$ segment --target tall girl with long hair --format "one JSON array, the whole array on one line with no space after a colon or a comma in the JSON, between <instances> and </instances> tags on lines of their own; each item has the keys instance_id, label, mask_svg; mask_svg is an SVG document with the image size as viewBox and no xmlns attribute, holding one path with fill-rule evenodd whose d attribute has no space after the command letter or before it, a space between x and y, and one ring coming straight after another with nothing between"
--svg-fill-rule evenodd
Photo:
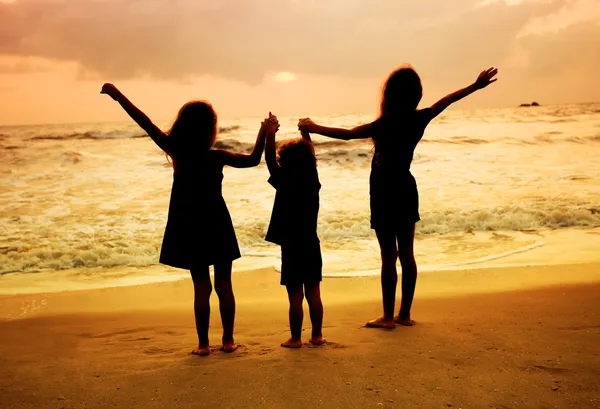
<instances>
[{"instance_id":1,"label":"tall girl with long hair","mask_svg":"<svg viewBox=\"0 0 600 409\"><path fill-rule=\"evenodd\" d=\"M233 335L235 312L235 300L231 280L232 261L241 256L231 218L222 194L223 167L227 165L238 168L254 167L259 164L264 147L266 134L276 132L279 126L276 120L265 120L261 125L253 150L250 154L241 154L213 148L217 134L217 114L209 103L204 101L190 101L181 108L170 130L163 132L140 110L132 103L112 84L104 84L101 92L112 97L172 160L174 171L168 218L161 249L160 262L173 267L190 270L194 288L194 312L199 345L191 353L204 356L210 354L208 333L210 314L209 298L213 289L209 273L209 266L214 265L214 285L218 297L223 330L221 350L231 353L237 349Z\"/></svg>"},{"instance_id":2,"label":"tall girl with long hair","mask_svg":"<svg viewBox=\"0 0 600 409\"><path fill-rule=\"evenodd\" d=\"M383 316L367 322L366 327L393 329L396 324L411 326L415 323L411 318L411 309L417 280L417 268L414 256L414 241L415 225L420 219L418 208L419 204L417 185L410 168L416 146L421 139L428 123L451 104L496 81L497 68L490 68L482 72L474 83L443 98L429 108L417 109L423 93L420 77L411 66L405 65L390 74L383 88L379 118L373 122L350 129L335 128L320 126L308 118L301 119L298 125L301 130L343 140L359 139L371 137L374 142L374 155L371 166L370 191L371 227L375 230L381 252L381 280L383 304ZM402 270L402 299L398 314L394 317L397 280L396 261L399 257Z\"/></svg>"}]
</instances>

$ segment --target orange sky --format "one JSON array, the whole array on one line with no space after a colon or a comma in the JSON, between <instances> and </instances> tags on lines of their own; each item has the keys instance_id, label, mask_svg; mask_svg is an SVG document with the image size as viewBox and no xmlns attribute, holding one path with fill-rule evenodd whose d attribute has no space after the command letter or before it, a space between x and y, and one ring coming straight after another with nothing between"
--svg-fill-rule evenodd
<instances>
[{"instance_id":1,"label":"orange sky","mask_svg":"<svg viewBox=\"0 0 600 409\"><path fill-rule=\"evenodd\" d=\"M282 115L302 116L376 111L380 87L388 72L403 62L412 63L423 78L425 96L422 104L432 103L441 96L471 82L479 71L491 65L500 67L500 81L488 90L460 103L464 106L507 106L534 100L545 103L600 101L600 0L587 0L297 0L0 0L0 124L15 124L125 120L124 112L98 93L103 82L113 82L155 120L171 119L182 104L190 99L206 99L212 102L222 118L261 116L270 110Z\"/></svg>"}]
</instances>

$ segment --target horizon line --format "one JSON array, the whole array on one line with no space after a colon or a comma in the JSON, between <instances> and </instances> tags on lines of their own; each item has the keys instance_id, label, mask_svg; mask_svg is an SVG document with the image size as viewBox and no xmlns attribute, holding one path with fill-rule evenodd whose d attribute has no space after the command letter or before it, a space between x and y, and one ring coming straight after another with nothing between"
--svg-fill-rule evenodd
<instances>
[{"instance_id":1,"label":"horizon line","mask_svg":"<svg viewBox=\"0 0 600 409\"><path fill-rule=\"evenodd\" d=\"M30 126L34 127L45 126L72 125L106 124L115 124L128 122L127 118L122 120L79 121L67 122L55 122L23 123L0 123L0 128L21 127L26 127ZM517 105L502 105L504 106L471 108L451 107L448 109L457 110L479 110L496 109L519 108L523 106ZM579 105L600 103L600 101L583 101L579 102L566 102L545 104L541 104L537 107L532 108L540 108L561 105ZM347 112L345 113L332 113L324 115L314 115L314 117L335 116L364 115L369 114L365 112ZM259 118L261 117L251 115L249 116L233 116L229 118L224 118L225 121L230 121ZM173 118L168 120L164 119L155 120L154 122L172 122ZM284 115L279 118L288 118L292 115ZM531 101L531 103L536 101Z\"/></svg>"}]
</instances>

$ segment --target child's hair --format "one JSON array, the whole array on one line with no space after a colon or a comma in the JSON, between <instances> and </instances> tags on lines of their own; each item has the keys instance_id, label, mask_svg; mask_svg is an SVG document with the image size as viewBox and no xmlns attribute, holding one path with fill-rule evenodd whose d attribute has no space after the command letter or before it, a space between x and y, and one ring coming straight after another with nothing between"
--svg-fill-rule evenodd
<instances>
[{"instance_id":1,"label":"child's hair","mask_svg":"<svg viewBox=\"0 0 600 409\"><path fill-rule=\"evenodd\" d=\"M304 168L305 167L309 167L316 168L317 162L313 144L302 138L295 138L282 141L279 145L277 151L279 165L283 168L287 168L291 170Z\"/></svg>"},{"instance_id":2,"label":"child's hair","mask_svg":"<svg viewBox=\"0 0 600 409\"><path fill-rule=\"evenodd\" d=\"M391 73L385 83L383 89L380 110L380 116L397 116L412 111L416 110L419 103L422 97L423 91L421 81L419 76L412 66L407 64L400 67Z\"/></svg>"},{"instance_id":3,"label":"child's hair","mask_svg":"<svg viewBox=\"0 0 600 409\"><path fill-rule=\"evenodd\" d=\"M171 144L180 153L193 155L199 151L207 151L213 146L216 140L217 132L217 115L211 104L205 101L190 101L183 105L179 111L176 118L171 127L166 133L171 140ZM174 161L171 153L167 152L167 155Z\"/></svg>"}]
</instances>

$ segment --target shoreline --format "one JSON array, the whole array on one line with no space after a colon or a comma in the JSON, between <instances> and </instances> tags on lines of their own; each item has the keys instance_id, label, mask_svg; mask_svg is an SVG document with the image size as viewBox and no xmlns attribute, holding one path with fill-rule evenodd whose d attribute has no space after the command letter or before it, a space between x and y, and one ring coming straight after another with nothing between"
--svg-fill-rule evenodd
<instances>
[{"instance_id":1,"label":"shoreline","mask_svg":"<svg viewBox=\"0 0 600 409\"><path fill-rule=\"evenodd\" d=\"M416 244L417 252L416 256L419 273L425 275L437 275L448 272L460 272L493 268L525 268L548 265L570 265L600 262L600 255L597 250L600 246L600 228L570 228L537 233L535 240L520 247L514 245L497 253L471 258L467 257L460 261L438 263L435 258L419 254L420 249L428 246L443 251L439 243L455 242L459 243L473 236L469 234L456 235L419 239ZM75 291L82 291L184 280L190 276L188 271L156 264L144 266L91 267L61 270L49 270L27 273L11 273L0 276L0 297L24 294L36 294ZM361 277L379 277L379 262L376 243L364 242L362 251L339 249L325 249L323 278L346 279ZM257 270L265 269L278 270L280 265L280 259L276 251L259 252L250 251L234 262L233 269L234 277ZM492 239L511 242L506 232L492 232ZM274 280L278 280L278 274L273 272Z\"/></svg>"},{"instance_id":2,"label":"shoreline","mask_svg":"<svg viewBox=\"0 0 600 409\"><path fill-rule=\"evenodd\" d=\"M191 278L187 276L158 282L97 288L21 294L0 294L0 320L29 318L38 315L77 312L99 312L132 310L156 310L160 307L171 309L189 309L192 304ZM584 285L600 283L600 262L583 263L477 268L455 270L427 271L419 275L415 299L431 299L552 288L567 285ZM250 304L255 305L286 301L285 288L279 285L279 275L273 267L239 271L232 277L238 305ZM335 304L363 301L380 302L380 276L324 277L322 287L324 304L329 295ZM143 300L153 298L163 302L144 305ZM119 299L127 300L121 308L115 301ZM281 296L273 297L273 292L281 292ZM254 295L263 292L262 298ZM397 291L399 301L400 284ZM114 302L106 303L107 298Z\"/></svg>"}]
</instances>

